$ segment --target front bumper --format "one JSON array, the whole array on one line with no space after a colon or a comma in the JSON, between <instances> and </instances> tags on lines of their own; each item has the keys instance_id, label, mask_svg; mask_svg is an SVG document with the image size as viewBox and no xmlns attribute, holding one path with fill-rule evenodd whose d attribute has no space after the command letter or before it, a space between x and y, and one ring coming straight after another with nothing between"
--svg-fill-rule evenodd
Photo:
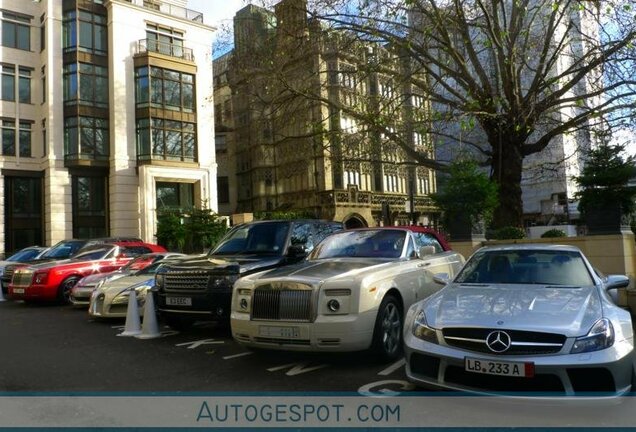
<instances>
[{"instance_id":1,"label":"front bumper","mask_svg":"<svg viewBox=\"0 0 636 432\"><path fill-rule=\"evenodd\" d=\"M88 310L90 316L97 318L122 318L127 316L128 302L124 302L119 299L115 304L114 300L118 295L110 295L98 292L94 292L91 296L90 302ZM138 308L139 316L143 317L145 301L145 296L138 296Z\"/></svg>"},{"instance_id":2,"label":"front bumper","mask_svg":"<svg viewBox=\"0 0 636 432\"><path fill-rule=\"evenodd\" d=\"M616 341L612 347L595 352L576 354L522 355L492 355L460 349L446 345L427 342L417 338L409 332L405 332L404 339L405 343L406 373L409 380L417 384L427 387L473 392L484 394L519 394L523 393L538 394L581 395L619 395L630 391L634 363L633 340ZM534 376L530 378L510 377L470 372L465 370L465 357L484 360L527 363L534 364Z\"/></svg>"},{"instance_id":3,"label":"front bumper","mask_svg":"<svg viewBox=\"0 0 636 432\"><path fill-rule=\"evenodd\" d=\"M95 286L78 287L76 286L71 290L70 300L73 306L80 307L84 307L89 306L90 302L91 296L95 289Z\"/></svg>"},{"instance_id":4,"label":"front bumper","mask_svg":"<svg viewBox=\"0 0 636 432\"><path fill-rule=\"evenodd\" d=\"M295 322L250 320L249 313L232 312L231 319L232 335L237 342L246 346L295 351L356 351L368 349L371 344L377 310L373 310L360 314L335 315L329 316L319 315L314 322Z\"/></svg>"},{"instance_id":5,"label":"front bumper","mask_svg":"<svg viewBox=\"0 0 636 432\"><path fill-rule=\"evenodd\" d=\"M8 297L13 300L57 300L57 291L56 287L50 287L41 285L17 286L9 285L8 292Z\"/></svg>"},{"instance_id":6,"label":"front bumper","mask_svg":"<svg viewBox=\"0 0 636 432\"><path fill-rule=\"evenodd\" d=\"M153 291L156 308L160 315L178 317L188 320L225 322L229 322L232 295L231 291L227 292L208 292L204 294L184 292L182 293ZM168 304L169 299L176 299L185 304Z\"/></svg>"}]
</instances>

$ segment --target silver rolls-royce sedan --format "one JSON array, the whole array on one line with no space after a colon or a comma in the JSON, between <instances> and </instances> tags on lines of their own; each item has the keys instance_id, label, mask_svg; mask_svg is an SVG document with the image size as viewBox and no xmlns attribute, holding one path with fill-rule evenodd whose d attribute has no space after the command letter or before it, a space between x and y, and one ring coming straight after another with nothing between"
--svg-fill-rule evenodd
<instances>
[{"instance_id":1,"label":"silver rolls-royce sedan","mask_svg":"<svg viewBox=\"0 0 636 432\"><path fill-rule=\"evenodd\" d=\"M569 246L543 245L513 245L481 248L468 261L460 273L441 290L432 296L415 304L409 309L405 321L404 336L408 379L417 384L447 389L489 393L510 392L555 393L569 395L588 394L619 394L630 391L634 372L633 333L630 313L612 303L607 291L628 286L629 278L616 275L604 276L595 270L579 249Z\"/></svg>"},{"instance_id":2,"label":"silver rolls-royce sedan","mask_svg":"<svg viewBox=\"0 0 636 432\"><path fill-rule=\"evenodd\" d=\"M404 312L412 303L429 295L442 287L433 281L433 275L454 276L464 263L464 258L458 253L448 250L445 242L434 232L418 227L387 227L341 231L330 235L317 246L305 261L299 264L241 278L234 284L231 318L232 335L239 343L249 346L274 349L310 351L352 351L370 349L376 358L385 360L397 358L402 354L402 332Z\"/></svg>"}]
</instances>

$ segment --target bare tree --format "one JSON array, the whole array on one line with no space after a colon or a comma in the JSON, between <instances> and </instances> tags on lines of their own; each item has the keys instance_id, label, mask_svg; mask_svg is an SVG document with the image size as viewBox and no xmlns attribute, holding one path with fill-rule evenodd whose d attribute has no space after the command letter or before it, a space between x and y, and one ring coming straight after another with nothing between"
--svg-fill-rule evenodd
<instances>
[{"instance_id":1,"label":"bare tree","mask_svg":"<svg viewBox=\"0 0 636 432\"><path fill-rule=\"evenodd\" d=\"M566 0L284 0L287 7L296 9L309 19L309 24L277 23L279 29L286 24L288 41L296 39L296 45L278 46L270 62L258 62L252 73L277 77L268 95L267 107L282 114L293 95L334 108L321 116L312 115L314 125L296 133L340 133L325 126L332 115L347 115L356 120L356 133L372 144L369 133L380 138L379 145L396 147L403 157L398 159L434 169L442 169L461 149L490 168L491 178L499 184L499 203L493 222L496 227L521 224L523 214L521 184L533 165L546 171L545 161L558 165L573 155L561 151L551 155L550 150L556 141L567 139L576 146L589 146L597 132L603 133L632 121L636 107L634 67L634 0L592 1ZM317 45L312 44L311 25L322 34L343 33L353 55L363 60L355 62L355 73L361 81L378 74L386 78L384 89L399 88L396 92L376 92L349 102L331 99L323 87L329 79L327 67L321 69L318 79L290 80L286 70ZM411 118L408 127L396 128L393 119L405 107L413 107L414 96L426 98L428 116ZM360 140L340 139L339 153L372 161L381 157L378 152L360 152ZM413 145L413 130L433 137L424 145ZM382 47L372 54L356 55L369 46ZM432 157L431 148L438 149L438 158ZM452 150L444 153L443 146Z\"/></svg>"}]
</instances>

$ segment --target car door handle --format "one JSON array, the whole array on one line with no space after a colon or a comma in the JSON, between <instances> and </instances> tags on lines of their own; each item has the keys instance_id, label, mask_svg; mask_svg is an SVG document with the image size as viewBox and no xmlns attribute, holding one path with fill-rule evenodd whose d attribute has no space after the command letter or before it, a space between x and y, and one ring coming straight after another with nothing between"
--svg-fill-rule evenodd
<instances>
[{"instance_id":1,"label":"car door handle","mask_svg":"<svg viewBox=\"0 0 636 432\"><path fill-rule=\"evenodd\" d=\"M416 266L418 267L426 267L430 265L431 263L429 262L425 262L427 263L421 263Z\"/></svg>"}]
</instances>

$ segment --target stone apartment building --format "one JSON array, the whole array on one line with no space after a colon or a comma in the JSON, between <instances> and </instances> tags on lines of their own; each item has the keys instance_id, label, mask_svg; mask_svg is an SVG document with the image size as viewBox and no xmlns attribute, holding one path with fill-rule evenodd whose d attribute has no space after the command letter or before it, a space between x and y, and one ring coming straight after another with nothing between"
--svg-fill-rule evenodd
<instances>
[{"instance_id":1,"label":"stone apartment building","mask_svg":"<svg viewBox=\"0 0 636 432\"><path fill-rule=\"evenodd\" d=\"M1 0L2 28L0 113L2 129L0 200L0 249L9 252L31 244L52 244L64 238L86 238L102 236L136 236L152 242L156 231L156 211L163 206L207 206L216 210L216 167L213 126L211 47L214 29L204 24L201 13L186 9L186 0L38 0Z\"/></svg>"},{"instance_id":2,"label":"stone apartment building","mask_svg":"<svg viewBox=\"0 0 636 432\"><path fill-rule=\"evenodd\" d=\"M406 72L402 60L387 61L387 73L367 67L380 57L390 58L392 54L385 46L360 43L345 33L328 31L318 22L307 18L304 0L283 0L271 11L251 4L237 12L234 19L234 48L231 53L215 61L215 98L217 121L216 139L226 143L227 152L216 151L220 166L228 166L227 186L220 187L226 180L220 180L219 196L236 194L236 203L228 201L227 214L234 213L282 210L304 211L318 217L341 221L351 227L409 223L436 224L438 213L427 196L436 188L434 172L422 167L415 167L384 132L368 129L355 117L355 111L363 105L367 114L385 115L391 118L390 130L406 138L411 146L432 149L429 139L412 127L415 118L421 122L427 111L427 103L409 87L410 80L396 81L392 78Z\"/></svg>"}]
</instances>

